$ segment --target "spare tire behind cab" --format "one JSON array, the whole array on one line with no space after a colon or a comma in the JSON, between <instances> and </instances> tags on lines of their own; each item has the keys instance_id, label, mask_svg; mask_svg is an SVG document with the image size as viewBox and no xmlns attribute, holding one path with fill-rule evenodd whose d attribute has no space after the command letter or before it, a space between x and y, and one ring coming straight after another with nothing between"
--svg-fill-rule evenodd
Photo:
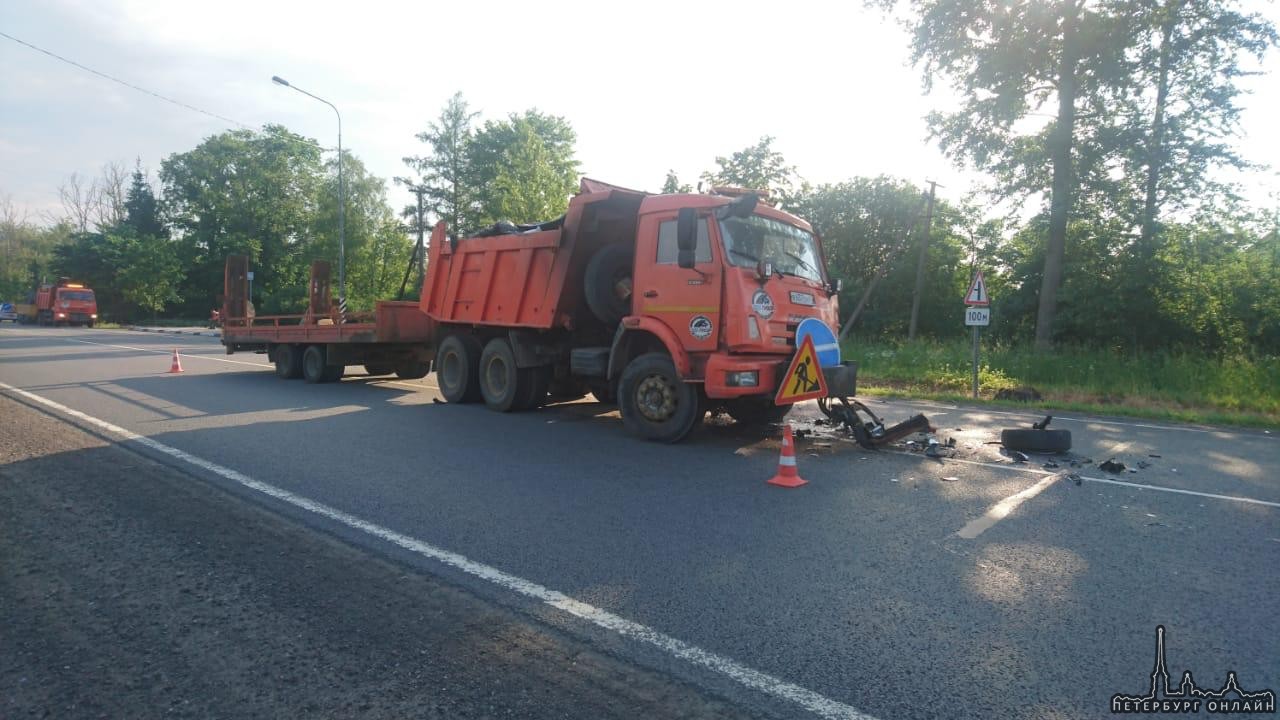
<instances>
[{"instance_id":1,"label":"spare tire behind cab","mask_svg":"<svg viewBox=\"0 0 1280 720\"><path fill-rule=\"evenodd\" d=\"M630 314L633 280L634 248L627 243L612 243L598 250L588 263L585 274L584 283L585 300L592 313L610 328L616 326L626 315Z\"/></svg>"}]
</instances>

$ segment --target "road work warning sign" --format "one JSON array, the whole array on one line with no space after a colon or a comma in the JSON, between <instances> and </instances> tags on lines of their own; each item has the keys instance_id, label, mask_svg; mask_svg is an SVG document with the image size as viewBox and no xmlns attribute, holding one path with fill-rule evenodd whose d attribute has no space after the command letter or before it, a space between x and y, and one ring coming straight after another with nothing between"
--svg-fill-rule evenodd
<instances>
[{"instance_id":1,"label":"road work warning sign","mask_svg":"<svg viewBox=\"0 0 1280 720\"><path fill-rule=\"evenodd\" d=\"M806 335L798 351L794 357L775 396L775 404L782 405L826 396L828 392L826 382L817 358L812 335Z\"/></svg>"}]
</instances>

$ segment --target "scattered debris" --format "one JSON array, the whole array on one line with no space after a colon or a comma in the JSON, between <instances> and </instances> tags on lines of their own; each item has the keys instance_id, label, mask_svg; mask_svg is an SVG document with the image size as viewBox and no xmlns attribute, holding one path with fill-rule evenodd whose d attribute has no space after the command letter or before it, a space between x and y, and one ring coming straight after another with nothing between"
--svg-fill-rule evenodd
<instances>
[{"instance_id":1,"label":"scattered debris","mask_svg":"<svg viewBox=\"0 0 1280 720\"><path fill-rule=\"evenodd\" d=\"M1149 454L1148 457L1153 458L1162 458L1162 455L1158 454Z\"/></svg>"},{"instance_id":2,"label":"scattered debris","mask_svg":"<svg viewBox=\"0 0 1280 720\"><path fill-rule=\"evenodd\" d=\"M1112 458L1098 465L1099 469L1107 472L1119 474L1125 471L1126 467L1123 463L1118 462L1113 458Z\"/></svg>"},{"instance_id":3,"label":"scattered debris","mask_svg":"<svg viewBox=\"0 0 1280 720\"><path fill-rule=\"evenodd\" d=\"M808 429L798 429L794 431L794 435L797 439L801 439L811 435L813 431Z\"/></svg>"},{"instance_id":4,"label":"scattered debris","mask_svg":"<svg viewBox=\"0 0 1280 720\"><path fill-rule=\"evenodd\" d=\"M433 405L434 404L445 404L447 403L443 400L439 398L432 398Z\"/></svg>"},{"instance_id":5,"label":"scattered debris","mask_svg":"<svg viewBox=\"0 0 1280 720\"><path fill-rule=\"evenodd\" d=\"M955 433L956 432L963 432L964 430L965 429L961 427L958 427L954 428Z\"/></svg>"},{"instance_id":6,"label":"scattered debris","mask_svg":"<svg viewBox=\"0 0 1280 720\"><path fill-rule=\"evenodd\" d=\"M1077 473L1070 473L1066 475L1066 478L1073 481L1076 486L1082 486L1082 477Z\"/></svg>"},{"instance_id":7,"label":"scattered debris","mask_svg":"<svg viewBox=\"0 0 1280 720\"><path fill-rule=\"evenodd\" d=\"M1147 522L1145 526L1152 527L1168 527L1164 523L1158 522Z\"/></svg>"},{"instance_id":8,"label":"scattered debris","mask_svg":"<svg viewBox=\"0 0 1280 720\"><path fill-rule=\"evenodd\" d=\"M892 478L891 477L890 482L897 483L899 482L899 479L897 478Z\"/></svg>"},{"instance_id":9,"label":"scattered debris","mask_svg":"<svg viewBox=\"0 0 1280 720\"><path fill-rule=\"evenodd\" d=\"M957 443L954 437L947 438L946 446L949 448L956 448Z\"/></svg>"},{"instance_id":10,"label":"scattered debris","mask_svg":"<svg viewBox=\"0 0 1280 720\"><path fill-rule=\"evenodd\" d=\"M1137 464L1137 469L1146 469L1152 466L1152 463L1146 461L1140 460Z\"/></svg>"},{"instance_id":11,"label":"scattered debris","mask_svg":"<svg viewBox=\"0 0 1280 720\"><path fill-rule=\"evenodd\" d=\"M1028 455L1022 452L1018 451L1010 451L1009 457L1015 462L1028 462L1030 459Z\"/></svg>"},{"instance_id":12,"label":"scattered debris","mask_svg":"<svg viewBox=\"0 0 1280 720\"><path fill-rule=\"evenodd\" d=\"M1176 468L1171 468L1171 472L1174 473L1178 473L1178 469Z\"/></svg>"},{"instance_id":13,"label":"scattered debris","mask_svg":"<svg viewBox=\"0 0 1280 720\"><path fill-rule=\"evenodd\" d=\"M946 476L941 478L942 481L949 482L954 482L959 480L959 477L955 476Z\"/></svg>"},{"instance_id":14,"label":"scattered debris","mask_svg":"<svg viewBox=\"0 0 1280 720\"><path fill-rule=\"evenodd\" d=\"M1043 464L1044 469L1056 469L1060 467L1058 463L1050 461Z\"/></svg>"},{"instance_id":15,"label":"scattered debris","mask_svg":"<svg viewBox=\"0 0 1280 720\"><path fill-rule=\"evenodd\" d=\"M995 395L995 399L1000 400L1011 400L1021 402L1037 402L1042 401L1043 397L1036 389L1026 386L1021 387L1000 389Z\"/></svg>"},{"instance_id":16,"label":"scattered debris","mask_svg":"<svg viewBox=\"0 0 1280 720\"><path fill-rule=\"evenodd\" d=\"M814 426L824 426L828 424L828 421L824 418L819 418L814 420Z\"/></svg>"},{"instance_id":17,"label":"scattered debris","mask_svg":"<svg viewBox=\"0 0 1280 720\"><path fill-rule=\"evenodd\" d=\"M1053 415L1047 415L1040 422L1032 424L1032 428L1038 430L1046 430L1053 419Z\"/></svg>"},{"instance_id":18,"label":"scattered debris","mask_svg":"<svg viewBox=\"0 0 1280 720\"><path fill-rule=\"evenodd\" d=\"M828 442L815 442L811 447L818 448L831 448L832 444ZM865 457L862 459L866 459Z\"/></svg>"},{"instance_id":19,"label":"scattered debris","mask_svg":"<svg viewBox=\"0 0 1280 720\"><path fill-rule=\"evenodd\" d=\"M1128 468L1127 471L1132 474L1134 474L1138 473L1138 469L1136 468Z\"/></svg>"}]
</instances>

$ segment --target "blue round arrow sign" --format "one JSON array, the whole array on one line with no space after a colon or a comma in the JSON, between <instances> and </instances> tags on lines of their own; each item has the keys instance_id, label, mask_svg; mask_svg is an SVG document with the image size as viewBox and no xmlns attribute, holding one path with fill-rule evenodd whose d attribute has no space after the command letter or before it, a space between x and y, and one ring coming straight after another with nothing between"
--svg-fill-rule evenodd
<instances>
[{"instance_id":1,"label":"blue round arrow sign","mask_svg":"<svg viewBox=\"0 0 1280 720\"><path fill-rule=\"evenodd\" d=\"M796 332L796 347L800 347L806 336L812 336L819 366L824 368L839 366L841 362L840 347L836 335L827 325L817 318L807 318L798 325Z\"/></svg>"}]
</instances>

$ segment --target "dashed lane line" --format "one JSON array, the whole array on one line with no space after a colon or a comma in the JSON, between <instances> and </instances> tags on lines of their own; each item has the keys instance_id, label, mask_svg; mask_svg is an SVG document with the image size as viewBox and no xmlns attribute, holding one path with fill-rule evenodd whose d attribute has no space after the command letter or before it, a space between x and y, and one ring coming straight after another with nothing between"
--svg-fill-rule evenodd
<instances>
[{"instance_id":1,"label":"dashed lane line","mask_svg":"<svg viewBox=\"0 0 1280 720\"><path fill-rule=\"evenodd\" d=\"M599 627L656 648L678 659L727 677L748 688L793 704L819 717L846 720L876 720L848 705L709 651L531 581L384 527L298 494L277 487L43 397L0 382L1 389L108 433L214 474L244 487L446 565L507 590L555 608Z\"/></svg>"}]
</instances>

